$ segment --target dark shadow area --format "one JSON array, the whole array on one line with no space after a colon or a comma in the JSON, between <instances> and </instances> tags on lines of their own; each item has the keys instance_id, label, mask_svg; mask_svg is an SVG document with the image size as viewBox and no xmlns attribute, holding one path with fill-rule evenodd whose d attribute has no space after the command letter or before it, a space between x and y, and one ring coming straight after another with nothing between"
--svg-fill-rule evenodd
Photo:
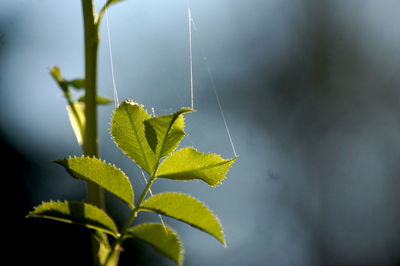
<instances>
[{"instance_id":1,"label":"dark shadow area","mask_svg":"<svg viewBox=\"0 0 400 266\"><path fill-rule=\"evenodd\" d=\"M4 260L9 262L14 265L25 265L29 264L48 265L90 265L91 259L89 251L89 233L78 226L73 226L59 222L36 218L26 219L24 218L32 208L32 204L26 184L29 177L41 174L40 169L32 165L29 159L19 153L1 138L0 145L3 155L2 159L4 184L2 196L3 206L3 230L5 237L6 252L4 252Z\"/></svg>"}]
</instances>

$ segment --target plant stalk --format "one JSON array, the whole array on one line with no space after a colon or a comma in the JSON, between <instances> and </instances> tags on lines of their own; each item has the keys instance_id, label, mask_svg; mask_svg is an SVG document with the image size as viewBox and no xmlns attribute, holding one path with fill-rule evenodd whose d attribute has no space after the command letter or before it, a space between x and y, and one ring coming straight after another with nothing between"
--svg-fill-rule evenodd
<instances>
[{"instance_id":1,"label":"plant stalk","mask_svg":"<svg viewBox=\"0 0 400 266\"><path fill-rule=\"evenodd\" d=\"M98 157L98 143L97 120L97 107L96 103L97 87L97 54L99 41L97 27L95 23L94 9L92 0L82 0L82 4L84 25L85 60L85 87L86 91L85 100L85 110L86 126L83 149L86 156L94 156ZM104 195L97 185L89 183L88 186L88 202L104 209Z\"/></svg>"},{"instance_id":2,"label":"plant stalk","mask_svg":"<svg viewBox=\"0 0 400 266\"><path fill-rule=\"evenodd\" d=\"M95 22L95 16L93 0L82 0L82 6L84 30L85 71L85 89L86 93L85 98L85 118L86 122L85 135L83 141L83 149L84 155L99 157L98 146L97 117L97 107L96 103L97 87L97 55L99 39L98 34L98 28ZM104 193L98 185L89 182L87 186L87 201L92 204L102 209L105 209ZM99 254L100 244L93 235L92 238L92 248L94 265L100 265Z\"/></svg>"},{"instance_id":3,"label":"plant stalk","mask_svg":"<svg viewBox=\"0 0 400 266\"><path fill-rule=\"evenodd\" d=\"M130 214L122 229L121 230L120 236L116 239L111 248L111 250L106 259L104 266L108 266L109 261L110 261L113 256L118 256L119 251L122 243L129 228L129 226L133 223L137 216L137 212L139 211L141 203L142 203L149 191L154 181L154 178L150 178L150 179L137 202L135 207Z\"/></svg>"}]
</instances>

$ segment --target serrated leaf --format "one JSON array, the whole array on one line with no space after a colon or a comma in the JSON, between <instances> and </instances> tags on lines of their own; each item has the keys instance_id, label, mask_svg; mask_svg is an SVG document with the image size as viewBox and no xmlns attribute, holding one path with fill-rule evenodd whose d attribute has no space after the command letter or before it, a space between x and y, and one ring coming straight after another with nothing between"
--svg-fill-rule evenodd
<instances>
[{"instance_id":1,"label":"serrated leaf","mask_svg":"<svg viewBox=\"0 0 400 266\"><path fill-rule=\"evenodd\" d=\"M225 242L222 227L217 217L201 202L195 198L186 194L167 192L154 195L143 202L140 206L140 210L149 211L168 216L184 222L205 232L213 236L225 246Z\"/></svg>"},{"instance_id":2,"label":"serrated leaf","mask_svg":"<svg viewBox=\"0 0 400 266\"><path fill-rule=\"evenodd\" d=\"M69 85L75 88L76 89L81 90L79 89L84 89L85 87L85 79L82 79L78 78L80 79L75 79L68 81L68 85Z\"/></svg>"},{"instance_id":3,"label":"serrated leaf","mask_svg":"<svg viewBox=\"0 0 400 266\"><path fill-rule=\"evenodd\" d=\"M114 111L111 123L111 134L117 146L131 159L148 173L152 174L157 163L154 152L151 149L146 139L145 132L145 127L143 122L151 117L142 106L134 102L128 100L123 102Z\"/></svg>"},{"instance_id":4,"label":"serrated leaf","mask_svg":"<svg viewBox=\"0 0 400 266\"><path fill-rule=\"evenodd\" d=\"M50 202L46 202L34 208L34 210L27 215L27 218L34 217L44 218L70 223L76 224L84 226L88 228L95 229L107 233L116 237L118 236L118 230L113 220L102 210L93 205L87 203L79 202L70 202L66 201L62 202L58 201L56 202L52 201Z\"/></svg>"},{"instance_id":5,"label":"serrated leaf","mask_svg":"<svg viewBox=\"0 0 400 266\"><path fill-rule=\"evenodd\" d=\"M113 103L113 101L112 100L102 96L98 95L96 97L96 104L99 105L107 105ZM80 102L84 102L85 100L85 96L81 96L78 100Z\"/></svg>"},{"instance_id":6,"label":"serrated leaf","mask_svg":"<svg viewBox=\"0 0 400 266\"><path fill-rule=\"evenodd\" d=\"M145 131L147 140L151 148L155 153L158 160L174 151L177 147L182 139L185 135L184 128L184 119L183 114L187 112L192 112L193 110L189 108L181 108L178 112L168 115L155 117L145 121Z\"/></svg>"},{"instance_id":7,"label":"serrated leaf","mask_svg":"<svg viewBox=\"0 0 400 266\"><path fill-rule=\"evenodd\" d=\"M158 251L165 256L169 258L179 265L182 265L183 259L184 249L178 235L174 230L169 227L165 225L154 223L149 223L145 224L141 224L129 229L127 233L128 237L132 237L143 240L154 247Z\"/></svg>"},{"instance_id":8,"label":"serrated leaf","mask_svg":"<svg viewBox=\"0 0 400 266\"><path fill-rule=\"evenodd\" d=\"M160 165L156 173L156 177L160 177L177 180L187 180L198 179L202 180L211 186L215 186L221 183L226 178L225 176L229 170L235 159L226 160L219 156L219 155L207 153L201 153L190 147L186 147L175 152L165 159Z\"/></svg>"},{"instance_id":9,"label":"serrated leaf","mask_svg":"<svg viewBox=\"0 0 400 266\"><path fill-rule=\"evenodd\" d=\"M71 105L67 105L66 107L71 125L76 137L78 144L82 146L85 134L85 123L86 121L84 111L84 104L79 102L74 102L72 107Z\"/></svg>"},{"instance_id":10,"label":"serrated leaf","mask_svg":"<svg viewBox=\"0 0 400 266\"><path fill-rule=\"evenodd\" d=\"M63 166L73 177L92 182L98 185L118 197L126 203L132 208L134 208L133 204L134 196L131 184L128 178L122 170L99 159L94 157L92 158L83 156L81 157L73 157L66 159L56 160L55 162Z\"/></svg>"}]
</instances>

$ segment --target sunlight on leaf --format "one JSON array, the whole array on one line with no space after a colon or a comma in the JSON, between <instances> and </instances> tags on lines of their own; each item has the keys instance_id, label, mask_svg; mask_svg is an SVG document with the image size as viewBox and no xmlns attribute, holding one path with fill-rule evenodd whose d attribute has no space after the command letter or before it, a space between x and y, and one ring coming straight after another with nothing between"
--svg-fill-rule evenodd
<instances>
[{"instance_id":1,"label":"sunlight on leaf","mask_svg":"<svg viewBox=\"0 0 400 266\"><path fill-rule=\"evenodd\" d=\"M73 103L76 114L74 113L73 108L69 105L66 106L66 107L71 125L76 137L78 144L82 146L85 134L84 132L85 126L85 124L84 103L76 102L74 103Z\"/></svg>"},{"instance_id":2,"label":"sunlight on leaf","mask_svg":"<svg viewBox=\"0 0 400 266\"><path fill-rule=\"evenodd\" d=\"M65 202L56 201L58 202L50 201L51 202L46 202L34 208L34 210L27 215L27 218L34 217L44 218L70 223L81 225L85 227L98 230L110 234L117 238L118 230L113 220L102 210L93 205L81 202L70 202L64 201Z\"/></svg>"},{"instance_id":3,"label":"sunlight on leaf","mask_svg":"<svg viewBox=\"0 0 400 266\"><path fill-rule=\"evenodd\" d=\"M154 223L147 223L133 227L128 230L128 237L132 237L143 240L154 247L158 251L165 256L171 259L179 265L182 265L183 261L184 248L180 240L178 234L174 230L169 227L165 225Z\"/></svg>"},{"instance_id":4,"label":"sunlight on leaf","mask_svg":"<svg viewBox=\"0 0 400 266\"><path fill-rule=\"evenodd\" d=\"M63 166L73 177L92 182L98 185L118 197L126 203L132 208L134 208L133 204L134 196L131 184L128 178L122 170L114 166L94 157L92 158L83 156L81 157L73 157L66 159L56 160L55 162Z\"/></svg>"},{"instance_id":5,"label":"sunlight on leaf","mask_svg":"<svg viewBox=\"0 0 400 266\"><path fill-rule=\"evenodd\" d=\"M148 173L152 175L157 162L155 156L146 139L145 132L145 127L143 122L151 117L144 108L140 105L131 101L123 101L114 112L111 123L111 134L117 146L130 158Z\"/></svg>"},{"instance_id":6,"label":"sunlight on leaf","mask_svg":"<svg viewBox=\"0 0 400 266\"><path fill-rule=\"evenodd\" d=\"M223 230L218 218L201 202L195 198L186 194L180 193L167 192L154 195L143 202L140 206L140 210L149 211L168 216L184 222L201 230L213 236L225 246L226 246L224 238Z\"/></svg>"},{"instance_id":7,"label":"sunlight on leaf","mask_svg":"<svg viewBox=\"0 0 400 266\"><path fill-rule=\"evenodd\" d=\"M211 186L215 186L221 183L226 177L226 175L235 159L225 160L221 157L219 155L207 153L200 153L190 146L177 151L165 159L161 164L156 172L156 176L176 180L187 180L198 179L202 180Z\"/></svg>"},{"instance_id":8,"label":"sunlight on leaf","mask_svg":"<svg viewBox=\"0 0 400 266\"><path fill-rule=\"evenodd\" d=\"M182 139L185 135L184 130L184 119L183 114L188 112L192 112L193 110L189 108L182 108L177 112L171 115L161 116L155 117L145 121L146 137L153 151L155 152L157 160L158 160L174 151L177 147Z\"/></svg>"}]
</instances>

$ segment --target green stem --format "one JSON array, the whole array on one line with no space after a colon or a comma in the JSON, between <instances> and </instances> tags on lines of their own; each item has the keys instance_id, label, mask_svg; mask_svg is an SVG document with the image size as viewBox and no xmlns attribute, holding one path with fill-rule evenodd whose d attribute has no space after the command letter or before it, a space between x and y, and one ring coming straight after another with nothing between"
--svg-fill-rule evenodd
<instances>
[{"instance_id":1,"label":"green stem","mask_svg":"<svg viewBox=\"0 0 400 266\"><path fill-rule=\"evenodd\" d=\"M111 250L106 259L104 265L107 266L113 256L115 256L116 252L119 252L121 245L125 238L125 236L128 230L130 225L133 223L137 216L137 212L139 211L141 203L142 203L149 191L154 181L155 180L153 176L152 176L147 184L140 197L136 204L136 207L133 209L124 225L121 230L119 236L112 245Z\"/></svg>"},{"instance_id":2,"label":"green stem","mask_svg":"<svg viewBox=\"0 0 400 266\"><path fill-rule=\"evenodd\" d=\"M97 108L96 104L97 86L97 53L99 40L98 37L97 26L95 23L94 9L92 0L82 0L82 4L84 24L85 59L85 86L86 90L85 101L85 110L86 126L83 149L85 155L98 157L98 147L97 124ZM97 185L88 182L88 202L104 209L104 197L103 193Z\"/></svg>"},{"instance_id":3,"label":"green stem","mask_svg":"<svg viewBox=\"0 0 400 266\"><path fill-rule=\"evenodd\" d=\"M82 7L84 27L85 65L85 87L86 91L85 100L85 118L86 122L85 135L83 141L83 151L86 156L92 156L99 157L98 150L97 117L97 107L96 103L97 87L97 53L99 40L98 35L98 27L95 21L95 15L93 3L93 0L82 0ZM104 193L98 185L89 182L87 186L87 201L92 204L97 206L102 209L105 209ZM92 253L94 265L100 265L99 253L100 245L108 245L108 243L99 243L93 235L92 237Z\"/></svg>"}]
</instances>

